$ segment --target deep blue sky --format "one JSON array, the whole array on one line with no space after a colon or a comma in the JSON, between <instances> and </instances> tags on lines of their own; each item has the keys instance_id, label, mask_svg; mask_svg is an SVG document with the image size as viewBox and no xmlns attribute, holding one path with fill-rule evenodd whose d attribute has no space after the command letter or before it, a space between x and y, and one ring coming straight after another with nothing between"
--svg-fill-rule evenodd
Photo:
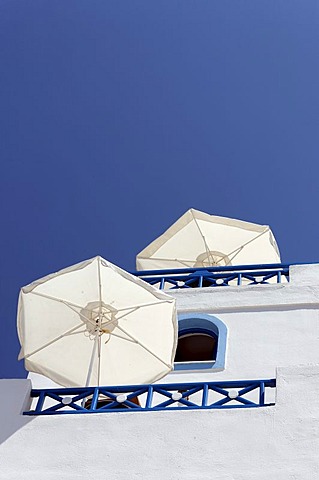
<instances>
[{"instance_id":1,"label":"deep blue sky","mask_svg":"<svg viewBox=\"0 0 319 480\"><path fill-rule=\"evenodd\" d=\"M133 269L135 255L191 206L209 213L272 225L285 262L319 262L318 182L319 84L319 6L317 0L156 0L0 0L0 138L1 172L0 212L1 226L0 377L25 376L23 365L16 360L19 348L16 332L16 307L19 288L39 277L98 254L127 269Z\"/></svg>"}]
</instances>

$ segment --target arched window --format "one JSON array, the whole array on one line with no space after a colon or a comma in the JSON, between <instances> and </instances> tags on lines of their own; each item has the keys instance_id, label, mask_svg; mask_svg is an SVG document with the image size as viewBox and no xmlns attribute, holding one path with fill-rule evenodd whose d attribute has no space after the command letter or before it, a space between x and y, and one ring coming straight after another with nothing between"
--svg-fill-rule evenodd
<instances>
[{"instance_id":1,"label":"arched window","mask_svg":"<svg viewBox=\"0 0 319 480\"><path fill-rule=\"evenodd\" d=\"M208 361L216 361L216 355L218 339L216 335L209 331L199 328L194 328L190 329L184 330L179 333L178 342L175 358L175 362L185 362Z\"/></svg>"},{"instance_id":2,"label":"arched window","mask_svg":"<svg viewBox=\"0 0 319 480\"><path fill-rule=\"evenodd\" d=\"M176 350L174 370L196 370L209 369L219 371L225 369L226 338L227 336L227 329L224 323L215 316L206 314L179 314L178 319L179 330L177 350Z\"/></svg>"}]
</instances>

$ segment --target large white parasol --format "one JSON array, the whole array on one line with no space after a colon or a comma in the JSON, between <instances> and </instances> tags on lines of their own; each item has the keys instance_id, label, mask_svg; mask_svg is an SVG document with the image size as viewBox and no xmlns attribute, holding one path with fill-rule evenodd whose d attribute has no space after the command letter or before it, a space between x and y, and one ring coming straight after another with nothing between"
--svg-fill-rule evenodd
<instances>
[{"instance_id":1,"label":"large white parasol","mask_svg":"<svg viewBox=\"0 0 319 480\"><path fill-rule=\"evenodd\" d=\"M196 210L190 209L167 230L137 255L136 264L138 270L185 268L236 265L243 265L268 263L280 263L280 254L275 239L269 226L255 224L233 219L210 215Z\"/></svg>"},{"instance_id":2,"label":"large white parasol","mask_svg":"<svg viewBox=\"0 0 319 480\"><path fill-rule=\"evenodd\" d=\"M45 375L62 386L113 385L144 383L151 383L161 378L172 370L177 341L177 325L174 299L110 263L98 256L38 280L21 289L18 310L18 332L21 345L20 359L24 358L27 370Z\"/></svg>"}]
</instances>

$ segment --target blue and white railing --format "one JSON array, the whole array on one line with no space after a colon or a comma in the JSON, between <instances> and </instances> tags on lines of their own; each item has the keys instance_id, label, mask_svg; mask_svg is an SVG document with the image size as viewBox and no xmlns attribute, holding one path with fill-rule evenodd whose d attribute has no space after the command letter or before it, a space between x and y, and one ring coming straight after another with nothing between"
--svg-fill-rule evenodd
<instances>
[{"instance_id":1,"label":"blue and white railing","mask_svg":"<svg viewBox=\"0 0 319 480\"><path fill-rule=\"evenodd\" d=\"M173 289L194 288L227 286L254 285L264 284L289 282L289 264L266 264L262 265L228 266L224 267L192 268L165 270L136 271L131 273L159 289Z\"/></svg>"},{"instance_id":2,"label":"blue and white railing","mask_svg":"<svg viewBox=\"0 0 319 480\"><path fill-rule=\"evenodd\" d=\"M156 384L127 386L67 388L32 390L31 395L33 402L31 409L23 414L27 415L45 415L68 414L100 413L138 411L150 411L196 409L220 409L261 407L274 405L274 388L277 384L275 379L262 380L229 381L211 382L167 384Z\"/></svg>"}]
</instances>

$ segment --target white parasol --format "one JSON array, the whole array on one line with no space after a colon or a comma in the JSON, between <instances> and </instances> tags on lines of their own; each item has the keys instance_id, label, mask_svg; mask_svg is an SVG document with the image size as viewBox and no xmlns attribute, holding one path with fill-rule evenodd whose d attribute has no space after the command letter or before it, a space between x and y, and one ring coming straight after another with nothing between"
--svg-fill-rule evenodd
<instances>
[{"instance_id":1,"label":"white parasol","mask_svg":"<svg viewBox=\"0 0 319 480\"><path fill-rule=\"evenodd\" d=\"M255 224L233 219L210 215L196 210L190 209L167 230L137 255L136 264L138 270L168 269L236 265L243 265L268 263L280 263L280 254L275 239L269 226Z\"/></svg>"},{"instance_id":2,"label":"white parasol","mask_svg":"<svg viewBox=\"0 0 319 480\"><path fill-rule=\"evenodd\" d=\"M177 341L177 325L174 299L98 256L38 280L21 289L18 310L18 332L21 345L20 359L24 358L27 370L45 375L62 386L114 385L144 383L151 383L163 377L172 369Z\"/></svg>"}]
</instances>

